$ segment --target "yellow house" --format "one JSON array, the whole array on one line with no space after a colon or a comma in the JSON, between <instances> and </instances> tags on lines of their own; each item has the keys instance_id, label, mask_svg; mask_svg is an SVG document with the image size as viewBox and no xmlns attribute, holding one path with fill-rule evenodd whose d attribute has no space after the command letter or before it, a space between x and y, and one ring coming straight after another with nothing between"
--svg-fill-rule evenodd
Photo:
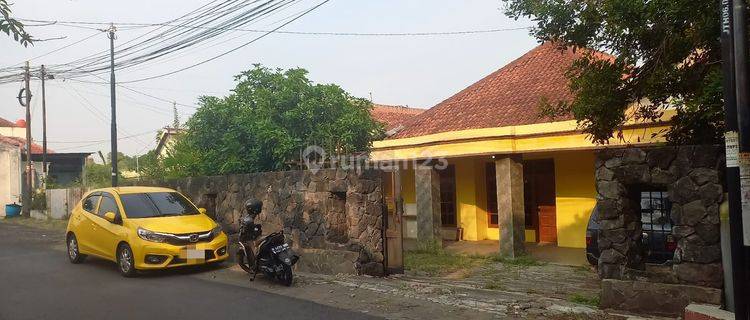
<instances>
[{"instance_id":1,"label":"yellow house","mask_svg":"<svg viewBox=\"0 0 750 320\"><path fill-rule=\"evenodd\" d=\"M560 50L548 42L533 49L519 58L403 124L402 130L373 145L371 160L382 163L397 161L401 168L390 179L388 197L403 199L403 237L421 240L448 239L464 241L499 240L500 253L512 255L522 250L525 242L551 243L561 247L584 248L586 227L597 196L595 185L595 150L605 147L593 143L581 132L572 116L552 119L540 116L539 107L542 101L568 101L572 98L565 72L572 62L583 54L583 50ZM662 132L667 129L667 115L655 123L628 122L622 129L621 138L612 140L609 148L664 142Z\"/></svg>"}]
</instances>

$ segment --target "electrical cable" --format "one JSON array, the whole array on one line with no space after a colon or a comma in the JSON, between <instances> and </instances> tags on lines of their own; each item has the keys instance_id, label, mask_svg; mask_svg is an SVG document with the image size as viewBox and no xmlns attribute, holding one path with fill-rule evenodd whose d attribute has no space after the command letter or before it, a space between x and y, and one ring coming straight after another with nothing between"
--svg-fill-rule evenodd
<instances>
[{"instance_id":1,"label":"electrical cable","mask_svg":"<svg viewBox=\"0 0 750 320\"><path fill-rule=\"evenodd\" d=\"M294 18L286 22L264 34L253 39L245 43L230 50L220 54L213 57L185 67L169 72L153 76L133 80L125 81L120 82L123 83L129 83L140 82L150 80L167 76L174 74L193 68L222 57L236 51L249 45L269 35L275 31L282 28L287 25L297 20L307 14L308 14L331 0L325 0L317 5L311 8Z\"/></svg>"}]
</instances>

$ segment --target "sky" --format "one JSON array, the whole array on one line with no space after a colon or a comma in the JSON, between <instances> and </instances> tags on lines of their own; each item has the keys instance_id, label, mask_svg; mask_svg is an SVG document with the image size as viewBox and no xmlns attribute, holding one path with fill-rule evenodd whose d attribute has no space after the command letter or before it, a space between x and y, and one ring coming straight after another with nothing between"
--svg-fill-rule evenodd
<instances>
[{"instance_id":1,"label":"sky","mask_svg":"<svg viewBox=\"0 0 750 320\"><path fill-rule=\"evenodd\" d=\"M525 29L463 35L409 36L341 36L273 34L216 60L170 76L127 85L152 97L119 88L117 92L118 150L130 155L142 154L155 147L157 130L173 123L172 101L178 102L178 113L184 123L194 111L200 95L224 96L234 87L234 76L255 64L284 69L298 67L307 69L311 80L317 83L335 83L354 96L372 99L376 103L429 108L520 56L539 44ZM332 0L281 29L287 31L367 33L410 33L522 28L533 25L529 20L514 20L503 15L503 3L499 0ZM82 83L58 78L47 82L47 135L50 148L58 152L109 152L110 120L109 84ZM18 18L65 21L158 23L166 21L206 4L209 0L25 0L12 3L13 15ZM109 40L102 31L53 25L49 26L28 26L26 30L38 39L64 39L44 41L26 48L0 35L0 67L15 65L29 59L32 66L65 63L109 48ZM204 45L181 52L162 61L117 72L117 81L125 81L173 71L219 54L249 41L260 34L236 31ZM24 117L24 111L15 98L22 83L0 84L0 117L13 121ZM280 21L315 5L322 0L300 0L297 4L246 27L267 30L278 26ZM32 128L34 141L40 142L42 136L41 121L40 82L35 79L32 84ZM148 32L148 28L132 28L122 25L117 34L116 45ZM53 53L47 53L88 37L89 39ZM96 78L85 78L92 81L101 81Z\"/></svg>"}]
</instances>

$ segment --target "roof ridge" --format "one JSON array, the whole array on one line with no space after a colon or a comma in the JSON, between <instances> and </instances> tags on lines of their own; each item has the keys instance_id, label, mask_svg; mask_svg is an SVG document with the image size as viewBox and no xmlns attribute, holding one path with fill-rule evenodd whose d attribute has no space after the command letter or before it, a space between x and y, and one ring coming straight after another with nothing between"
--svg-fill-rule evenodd
<instances>
[{"instance_id":1,"label":"roof ridge","mask_svg":"<svg viewBox=\"0 0 750 320\"><path fill-rule=\"evenodd\" d=\"M384 108L400 109L413 110L427 110L427 109L415 107L411 107L407 105L391 105L376 103L372 103L373 107Z\"/></svg>"}]
</instances>

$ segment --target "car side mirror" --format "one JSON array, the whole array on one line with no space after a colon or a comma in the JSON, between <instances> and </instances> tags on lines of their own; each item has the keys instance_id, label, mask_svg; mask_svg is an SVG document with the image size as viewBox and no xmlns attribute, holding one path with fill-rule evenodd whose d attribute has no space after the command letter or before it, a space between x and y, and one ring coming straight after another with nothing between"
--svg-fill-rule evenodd
<instances>
[{"instance_id":1,"label":"car side mirror","mask_svg":"<svg viewBox=\"0 0 750 320\"><path fill-rule=\"evenodd\" d=\"M208 211L204 208L198 208L198 212L205 215L207 212Z\"/></svg>"},{"instance_id":2,"label":"car side mirror","mask_svg":"<svg viewBox=\"0 0 750 320\"><path fill-rule=\"evenodd\" d=\"M115 223L116 221L116 217L115 213L110 211L111 212L106 212L103 217L108 221L111 223Z\"/></svg>"}]
</instances>

